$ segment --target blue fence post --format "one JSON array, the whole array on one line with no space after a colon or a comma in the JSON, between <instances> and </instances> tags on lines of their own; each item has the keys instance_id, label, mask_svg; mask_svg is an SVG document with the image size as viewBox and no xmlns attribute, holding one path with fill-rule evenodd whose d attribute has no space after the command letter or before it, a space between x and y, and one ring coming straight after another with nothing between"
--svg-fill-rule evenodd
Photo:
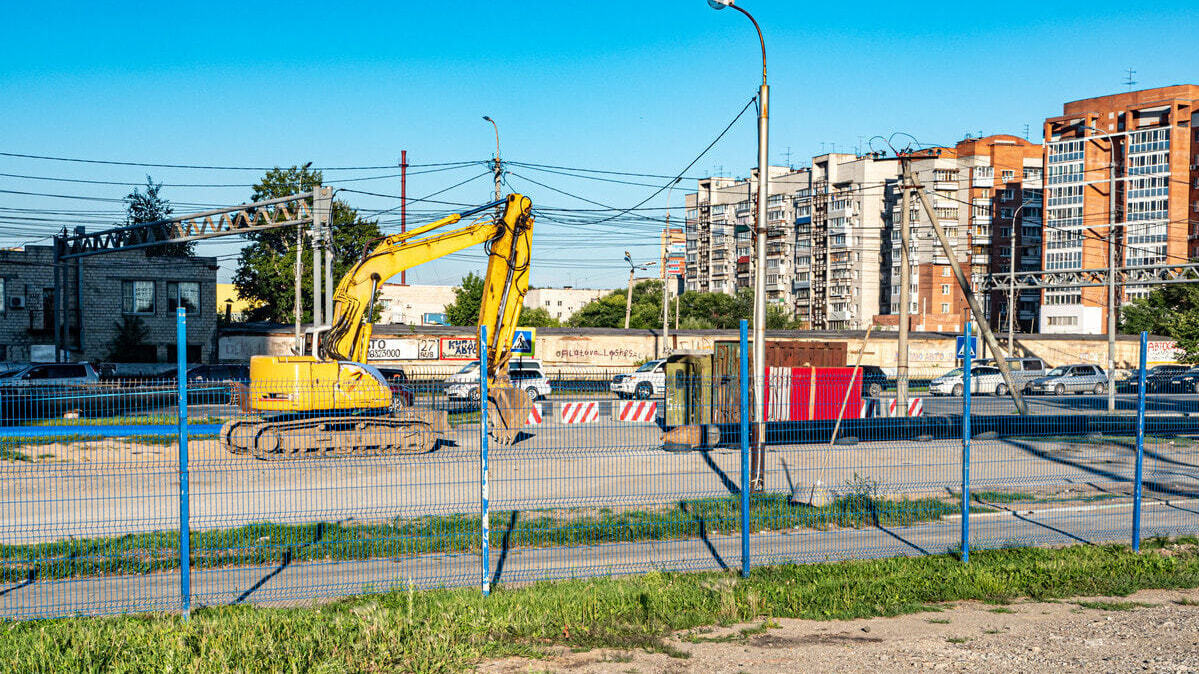
<instances>
[{"instance_id":1,"label":"blue fence post","mask_svg":"<svg viewBox=\"0 0 1199 674\"><path fill-rule=\"evenodd\" d=\"M962 426L963 445L962 458L961 528L961 558L963 562L969 562L970 522L970 469L971 417L971 372L973 356L971 349L971 325L968 319L965 324L965 344L963 352L963 403Z\"/></svg>"},{"instance_id":2,"label":"blue fence post","mask_svg":"<svg viewBox=\"0 0 1199 674\"><path fill-rule=\"evenodd\" d=\"M188 451L187 371L187 345L186 308L180 306L177 310L177 357L178 435L179 523L180 593L182 611L185 619L189 618L191 598L190 557L190 545Z\"/></svg>"},{"instance_id":3,"label":"blue fence post","mask_svg":"<svg viewBox=\"0 0 1199 674\"><path fill-rule=\"evenodd\" d=\"M1140 337L1140 352L1138 376L1138 397L1137 406L1135 478L1133 500L1132 545L1134 551L1139 551L1141 532L1141 515L1143 470L1146 386L1147 354L1147 339L1148 333L1143 331Z\"/></svg>"},{"instance_id":4,"label":"blue fence post","mask_svg":"<svg viewBox=\"0 0 1199 674\"><path fill-rule=\"evenodd\" d=\"M741 555L742 577L748 577L751 569L750 550L750 442L749 422L750 412L749 395L748 334L748 322L742 318L739 325L740 333L740 438L741 458L740 499L741 537Z\"/></svg>"},{"instance_id":5,"label":"blue fence post","mask_svg":"<svg viewBox=\"0 0 1199 674\"><path fill-rule=\"evenodd\" d=\"M480 497L481 519L481 591L483 596L488 596L490 591L489 536L490 532L489 519L488 440L487 337L487 326L480 326L478 345L479 367L480 441Z\"/></svg>"}]
</instances>

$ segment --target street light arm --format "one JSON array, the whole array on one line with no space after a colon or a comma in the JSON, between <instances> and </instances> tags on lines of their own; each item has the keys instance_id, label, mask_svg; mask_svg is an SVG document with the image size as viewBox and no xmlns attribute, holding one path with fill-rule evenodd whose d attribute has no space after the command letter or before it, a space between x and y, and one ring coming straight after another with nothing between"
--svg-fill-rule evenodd
<instances>
[{"instance_id":1,"label":"street light arm","mask_svg":"<svg viewBox=\"0 0 1199 674\"><path fill-rule=\"evenodd\" d=\"M730 2L726 6L730 7L738 11L747 17L751 21L754 26L759 38L761 46L762 62L762 81L764 86L767 82L766 51L763 35L759 25L752 15L747 11L739 6Z\"/></svg>"}]
</instances>

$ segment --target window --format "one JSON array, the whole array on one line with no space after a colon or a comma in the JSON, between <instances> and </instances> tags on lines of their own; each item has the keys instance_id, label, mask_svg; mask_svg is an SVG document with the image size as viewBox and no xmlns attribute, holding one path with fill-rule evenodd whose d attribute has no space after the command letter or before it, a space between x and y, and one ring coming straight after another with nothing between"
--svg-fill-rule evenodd
<instances>
[{"instance_id":1,"label":"window","mask_svg":"<svg viewBox=\"0 0 1199 674\"><path fill-rule=\"evenodd\" d=\"M200 284L196 282L167 282L168 311L175 312L178 307L183 306L188 315L198 314L200 310Z\"/></svg>"},{"instance_id":2,"label":"window","mask_svg":"<svg viewBox=\"0 0 1199 674\"><path fill-rule=\"evenodd\" d=\"M950 304L948 303L942 303L941 306L941 312L942 314L946 314L950 313Z\"/></svg>"},{"instance_id":3,"label":"window","mask_svg":"<svg viewBox=\"0 0 1199 674\"><path fill-rule=\"evenodd\" d=\"M1013 216L1013 209L1009 208L1002 208L1001 210L1000 217L1003 219L1011 219Z\"/></svg>"},{"instance_id":4,"label":"window","mask_svg":"<svg viewBox=\"0 0 1199 674\"><path fill-rule=\"evenodd\" d=\"M942 277L950 277L951 275L951 268L949 267L943 267L942 270Z\"/></svg>"},{"instance_id":5,"label":"window","mask_svg":"<svg viewBox=\"0 0 1199 674\"><path fill-rule=\"evenodd\" d=\"M122 281L123 310L124 314L132 314L151 315L155 313L155 281Z\"/></svg>"},{"instance_id":6,"label":"window","mask_svg":"<svg viewBox=\"0 0 1199 674\"><path fill-rule=\"evenodd\" d=\"M1002 170L1001 175L1001 182L1009 182L1014 180L1015 173L1014 170Z\"/></svg>"},{"instance_id":7,"label":"window","mask_svg":"<svg viewBox=\"0 0 1199 674\"><path fill-rule=\"evenodd\" d=\"M949 295L950 293L950 285L948 284L941 284L941 294L944 295Z\"/></svg>"},{"instance_id":8,"label":"window","mask_svg":"<svg viewBox=\"0 0 1199 674\"><path fill-rule=\"evenodd\" d=\"M5 279L0 276L0 315L2 315L6 312L7 306L7 301L5 283Z\"/></svg>"},{"instance_id":9,"label":"window","mask_svg":"<svg viewBox=\"0 0 1199 674\"><path fill-rule=\"evenodd\" d=\"M1014 201L1016 198L1016 189L1004 189L1002 193L1002 199L1005 201Z\"/></svg>"}]
</instances>

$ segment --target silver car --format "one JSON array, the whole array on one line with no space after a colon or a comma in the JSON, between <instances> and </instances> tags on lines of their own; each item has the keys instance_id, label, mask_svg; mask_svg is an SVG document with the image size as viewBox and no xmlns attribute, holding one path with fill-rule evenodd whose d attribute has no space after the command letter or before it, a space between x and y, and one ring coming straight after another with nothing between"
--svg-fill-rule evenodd
<instances>
[{"instance_id":1,"label":"silver car","mask_svg":"<svg viewBox=\"0 0 1199 674\"><path fill-rule=\"evenodd\" d=\"M1048 372L1046 376L1038 378L1029 383L1026 392L1036 394L1049 394L1062 395L1066 393L1085 393L1104 394L1109 384L1108 376L1100 366L1085 364L1075 364L1077 365L1059 366Z\"/></svg>"}]
</instances>

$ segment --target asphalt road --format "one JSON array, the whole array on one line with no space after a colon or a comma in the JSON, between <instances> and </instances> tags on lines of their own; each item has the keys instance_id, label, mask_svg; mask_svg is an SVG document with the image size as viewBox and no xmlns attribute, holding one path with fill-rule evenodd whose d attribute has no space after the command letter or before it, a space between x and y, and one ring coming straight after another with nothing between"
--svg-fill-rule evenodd
<instances>
[{"instance_id":1,"label":"asphalt road","mask_svg":"<svg viewBox=\"0 0 1199 674\"><path fill-rule=\"evenodd\" d=\"M1085 395L1067 394L1062 396L1048 395L1024 395L1030 414L1097 413L1107 413L1108 399L1106 395ZM1199 394L1153 394L1146 396L1146 410L1148 414L1176 413L1199 414ZM925 415L961 415L963 407L963 397L936 396L926 393L915 393L911 395L922 399ZM979 395L975 394L971 401L972 414L1016 414L1013 400L1009 396ZM1117 413L1135 414L1137 409L1137 395L1119 394L1115 397ZM889 402L893 395L884 399Z\"/></svg>"}]
</instances>

